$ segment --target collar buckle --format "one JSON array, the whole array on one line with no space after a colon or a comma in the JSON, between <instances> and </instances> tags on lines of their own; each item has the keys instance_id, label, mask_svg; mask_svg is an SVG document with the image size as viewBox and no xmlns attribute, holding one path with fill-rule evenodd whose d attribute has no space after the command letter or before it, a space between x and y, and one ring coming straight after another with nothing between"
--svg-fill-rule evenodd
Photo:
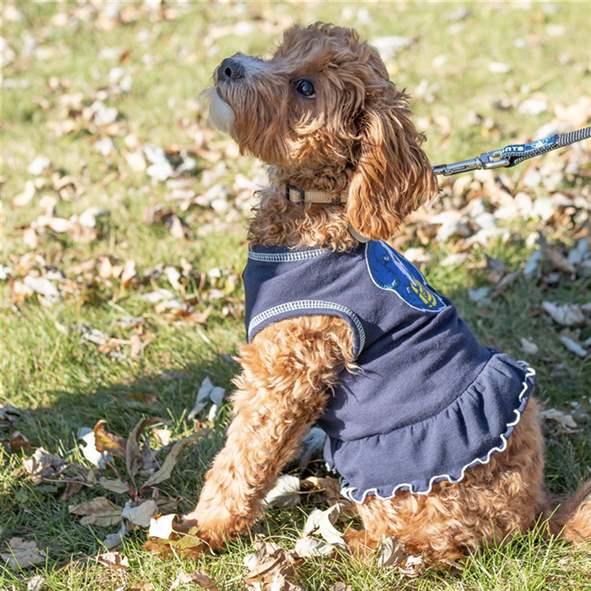
<instances>
[{"instance_id":1,"label":"collar buckle","mask_svg":"<svg viewBox=\"0 0 591 591\"><path fill-rule=\"evenodd\" d=\"M293 203L305 203L305 191L286 182L285 189L285 198L289 201ZM299 198L297 199L292 199L292 191L294 191L298 194Z\"/></svg>"}]
</instances>

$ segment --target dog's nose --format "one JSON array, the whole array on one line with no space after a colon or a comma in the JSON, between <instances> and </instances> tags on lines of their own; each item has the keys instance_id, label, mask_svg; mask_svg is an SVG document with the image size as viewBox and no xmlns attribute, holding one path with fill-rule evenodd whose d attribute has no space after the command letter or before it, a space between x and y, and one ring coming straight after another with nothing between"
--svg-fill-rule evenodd
<instances>
[{"instance_id":1,"label":"dog's nose","mask_svg":"<svg viewBox=\"0 0 591 591\"><path fill-rule=\"evenodd\" d=\"M223 60L218 68L217 75L218 81L237 80L244 78L245 74L245 68L236 58L227 58Z\"/></svg>"}]
</instances>

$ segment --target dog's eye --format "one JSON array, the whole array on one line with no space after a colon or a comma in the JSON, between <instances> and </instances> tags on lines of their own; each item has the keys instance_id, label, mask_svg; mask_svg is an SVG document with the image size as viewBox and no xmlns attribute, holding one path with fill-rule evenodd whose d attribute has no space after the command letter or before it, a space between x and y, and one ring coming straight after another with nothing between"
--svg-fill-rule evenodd
<instances>
[{"instance_id":1,"label":"dog's eye","mask_svg":"<svg viewBox=\"0 0 591 591\"><path fill-rule=\"evenodd\" d=\"M315 96L315 91L313 83L308 79L300 79L295 82L295 88L298 93L307 98L311 98Z\"/></svg>"}]
</instances>

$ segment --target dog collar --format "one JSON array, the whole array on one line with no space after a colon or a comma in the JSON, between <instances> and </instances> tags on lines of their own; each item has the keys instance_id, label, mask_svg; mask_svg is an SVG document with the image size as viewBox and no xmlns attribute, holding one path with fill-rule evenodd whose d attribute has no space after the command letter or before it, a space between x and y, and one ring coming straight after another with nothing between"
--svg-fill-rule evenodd
<instances>
[{"instance_id":1,"label":"dog collar","mask_svg":"<svg viewBox=\"0 0 591 591\"><path fill-rule=\"evenodd\" d=\"M282 186L282 192L287 200L292 203L314 203L332 205L342 205L346 201L339 196L335 196L327 192L315 190L303 190L288 183Z\"/></svg>"}]
</instances>

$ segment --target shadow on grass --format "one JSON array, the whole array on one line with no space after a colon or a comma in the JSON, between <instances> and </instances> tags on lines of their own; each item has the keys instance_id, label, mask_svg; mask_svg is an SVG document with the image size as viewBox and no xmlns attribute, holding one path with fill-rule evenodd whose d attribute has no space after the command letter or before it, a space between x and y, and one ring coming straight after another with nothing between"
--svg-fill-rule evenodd
<instances>
[{"instance_id":1,"label":"shadow on grass","mask_svg":"<svg viewBox=\"0 0 591 591\"><path fill-rule=\"evenodd\" d=\"M197 362L151 374L143 375L132 381L101 386L90 392L84 390L56 391L49 393L53 404L31 411L25 411L15 427L32 438L33 443L63 456L76 447L75 437L78 426L92 426L100 419L107 419L109 431L121 435L127 435L135 423L143 416L160 417L170 422L173 430L182 431L191 427L185 416L193 403L196 391L205 375L210 376L213 382L231 390L231 379L238 370L238 364L219 354L207 354ZM95 554L102 548L102 540L118 527L100 528L81 526L77 518L68 513L68 505L81 502L103 494L118 504L124 504L128 497L104 491L99 487L78 493L66 502L57 500L61 490L56 486L32 486L18 467L21 459L14 455L5 461L13 463L15 477L4 482L0 499L0 513L3 517L0 534L4 540L14 536L37 540L40 547L49 549L49 563L60 565L77 558ZM503 297L492 302L490 306L479 308L470 301L467 288L448 294L464 318L484 343L519 357L517 344L521 335L532 336L532 310L539 305L526 286L518 284ZM220 428L206 435L184 453L170 480L162 485L162 491L179 499L179 512L187 512L195 501L205 472L213 457L223 442L223 432L228 420L228 409L226 404L220 418ZM548 432L548 461L547 478L554 492L572 491L583 478L589 478L587 465L591 460L591 440L586 432L569 435ZM540 359L542 381L537 395L546 399L553 389L563 391L565 383L543 368L548 360ZM284 519L281 515L274 512L258 527L269 530ZM538 317L533 324L536 331L543 331L546 320ZM585 379L574 379L573 391L584 387ZM507 319L511 319L511 331L507 325ZM139 532L136 541L144 535Z\"/></svg>"}]
</instances>

